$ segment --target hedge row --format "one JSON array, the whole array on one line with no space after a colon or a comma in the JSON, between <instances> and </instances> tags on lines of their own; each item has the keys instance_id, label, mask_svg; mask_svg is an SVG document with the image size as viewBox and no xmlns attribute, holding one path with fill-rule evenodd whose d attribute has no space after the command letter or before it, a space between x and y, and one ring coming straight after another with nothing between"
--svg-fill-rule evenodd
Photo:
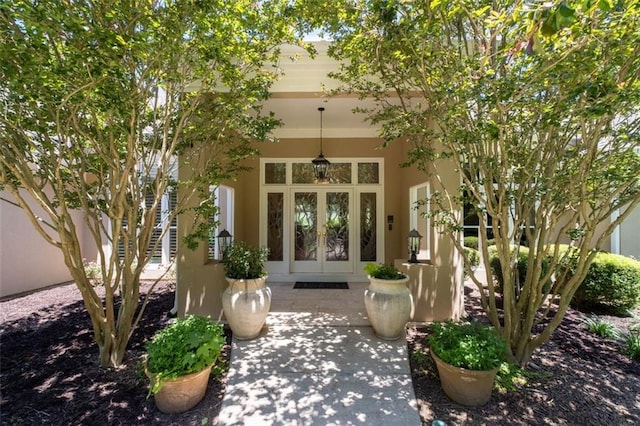
<instances>
[{"instance_id":1,"label":"hedge row","mask_svg":"<svg viewBox=\"0 0 640 426\"><path fill-rule=\"evenodd\" d=\"M468 247L464 246L466 247L463 247L465 255L465 260L469 262L472 269L475 269L480 263L480 253L478 250ZM464 273L465 277L465 279L468 277L466 269L465 269Z\"/></svg>"},{"instance_id":2,"label":"hedge row","mask_svg":"<svg viewBox=\"0 0 640 426\"><path fill-rule=\"evenodd\" d=\"M640 261L620 255L600 252L596 256L588 271L584 280L578 289L572 300L572 306L582 309L603 306L608 307L616 312L623 313L640 306Z\"/></svg>"},{"instance_id":3,"label":"hedge row","mask_svg":"<svg viewBox=\"0 0 640 426\"><path fill-rule=\"evenodd\" d=\"M501 293L503 288L504 283L500 261L497 255L497 250L496 246L488 246L489 257L490 266L495 280L496 291ZM524 246L520 246L518 253L517 265L518 275L518 281L521 289L526 277L529 249ZM541 272L541 276L547 274L549 267L550 259L544 259L542 265ZM552 284L550 280L543 288L544 292L548 292ZM511 247L511 254L517 248L513 244Z\"/></svg>"},{"instance_id":4,"label":"hedge row","mask_svg":"<svg viewBox=\"0 0 640 426\"><path fill-rule=\"evenodd\" d=\"M474 236L469 236L464 238L463 242L464 241L463 245L466 247L477 250L479 249L479 238ZM488 246L492 246L494 243L494 239L490 239L486 241Z\"/></svg>"},{"instance_id":5,"label":"hedge row","mask_svg":"<svg viewBox=\"0 0 640 426\"><path fill-rule=\"evenodd\" d=\"M598 252L594 259L585 278L576 292L571 302L571 306L581 309L592 309L598 307L604 307L618 313L624 313L640 306L640 261L625 256L602 252ZM496 291L501 292L504 282L501 270L500 261L497 256L495 246L489 247L490 263L496 286ZM521 246L518 253L518 260L517 265L519 282L523 283L526 275L529 249ZM550 260L546 258L542 264L542 276L548 271ZM548 291L552 284L551 280L543 286L543 291ZM560 249L560 255L567 251L568 247L563 245Z\"/></svg>"}]
</instances>

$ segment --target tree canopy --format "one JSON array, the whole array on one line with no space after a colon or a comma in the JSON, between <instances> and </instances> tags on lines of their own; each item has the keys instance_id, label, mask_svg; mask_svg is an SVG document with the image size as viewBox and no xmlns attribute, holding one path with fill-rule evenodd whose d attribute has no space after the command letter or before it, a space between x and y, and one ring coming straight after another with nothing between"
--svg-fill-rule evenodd
<instances>
[{"instance_id":1,"label":"tree canopy","mask_svg":"<svg viewBox=\"0 0 640 426\"><path fill-rule=\"evenodd\" d=\"M62 250L65 263L80 290L92 321L102 366L118 365L142 312L139 308L139 276L168 227L158 229L158 215L170 224L175 216L184 212L193 196L204 200L193 214L205 229L214 210L208 188L234 176L243 169L242 160L256 154L253 142L266 140L278 120L260 108L277 73L278 47L285 42L296 42L291 3L286 1L123 1L32 1L10 0L0 5L0 99L3 105L0 120L0 186L9 191L45 240ZM104 295L94 287L84 271L80 228L87 227L94 241L104 285ZM197 163L200 171L186 183L176 179L177 157L185 167ZM181 194L171 207L162 206L162 195L172 191ZM33 203L45 210L45 216L34 213Z\"/></svg>"},{"instance_id":2,"label":"tree canopy","mask_svg":"<svg viewBox=\"0 0 640 426\"><path fill-rule=\"evenodd\" d=\"M372 123L380 124L385 143L409 143L407 164L422 169L436 185L431 200L433 222L450 233L462 254L460 205L467 204L473 207L484 241L494 238L505 282L501 296L471 273L482 295L482 303L492 321L510 343L513 358L525 366L535 348L544 343L559 324L597 249L640 201L640 158L636 151L640 145L640 7L637 1L560 1L546 2L461 0L457 1L353 1L340 2L336 10L318 18L335 40L330 53L344 64L336 75L345 85L340 89L376 100L377 107L364 111ZM439 171L453 167L460 172L462 186L447 189L439 179ZM530 250L526 277L520 282L517 271L519 245L526 244ZM492 282L486 245L482 246L486 270L485 282ZM564 250L562 243L571 243L575 250ZM608 220L616 210L621 214L613 221Z\"/></svg>"}]
</instances>

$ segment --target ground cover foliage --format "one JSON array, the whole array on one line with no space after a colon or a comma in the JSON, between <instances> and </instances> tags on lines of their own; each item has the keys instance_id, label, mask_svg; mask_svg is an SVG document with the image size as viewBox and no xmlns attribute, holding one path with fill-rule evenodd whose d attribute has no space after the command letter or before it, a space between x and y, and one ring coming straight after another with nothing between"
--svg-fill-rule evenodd
<instances>
[{"instance_id":1,"label":"ground cover foliage","mask_svg":"<svg viewBox=\"0 0 640 426\"><path fill-rule=\"evenodd\" d=\"M139 367L145 343L156 331L170 322L167 312L172 308L174 297L172 285L163 285L157 290L131 343L121 368L101 369L95 355L95 343L87 326L89 322L77 290L72 286L51 288L25 297L0 302L0 385L1 391L0 416L2 425L100 425L215 425L224 394L225 377L222 372L210 381L204 400L187 413L170 415L159 413L151 399L147 399L148 381ZM511 392L496 390L486 407L468 408L452 403L442 391L426 346L427 328L410 328L407 338L413 382L423 425L428 426L437 418L451 424L480 424L503 425L507 419L510 424L566 424L570 425L635 424L640 423L640 365L621 353L617 340L598 337L589 331L584 321L587 316L571 309L564 323L550 341L541 347L532 359L536 366L526 386L519 385ZM487 322L473 288L467 284L465 309L472 319ZM611 322L622 334L633 322L633 318L598 315L601 320ZM229 360L228 339L222 358Z\"/></svg>"}]
</instances>

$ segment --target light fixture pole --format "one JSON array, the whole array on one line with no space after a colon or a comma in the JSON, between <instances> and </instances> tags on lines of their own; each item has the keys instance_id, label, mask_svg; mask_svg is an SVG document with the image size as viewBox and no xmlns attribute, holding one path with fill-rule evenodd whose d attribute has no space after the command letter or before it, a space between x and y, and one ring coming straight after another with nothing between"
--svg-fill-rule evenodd
<instances>
[{"instance_id":1,"label":"light fixture pole","mask_svg":"<svg viewBox=\"0 0 640 426\"><path fill-rule=\"evenodd\" d=\"M330 163L324 156L322 151L323 143L322 133L323 125L323 111L326 109L323 107L319 107L318 110L320 113L320 153L312 162L314 168L314 172L315 178L317 182L328 182L328 174Z\"/></svg>"}]
</instances>

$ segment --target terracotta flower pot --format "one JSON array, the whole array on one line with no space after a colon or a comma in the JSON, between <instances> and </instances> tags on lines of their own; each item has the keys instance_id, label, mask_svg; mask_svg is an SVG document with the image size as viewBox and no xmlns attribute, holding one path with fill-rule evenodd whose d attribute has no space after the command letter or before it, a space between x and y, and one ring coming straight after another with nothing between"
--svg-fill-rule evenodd
<instances>
[{"instance_id":1,"label":"terracotta flower pot","mask_svg":"<svg viewBox=\"0 0 640 426\"><path fill-rule=\"evenodd\" d=\"M222 294L222 303L225 316L235 338L241 340L253 339L259 335L270 309L271 299L271 289L265 285L266 277L262 278L242 280L227 278L229 285Z\"/></svg>"},{"instance_id":2,"label":"terracotta flower pot","mask_svg":"<svg viewBox=\"0 0 640 426\"><path fill-rule=\"evenodd\" d=\"M405 331L406 325L410 318L412 303L412 296L406 284L409 277L397 280L385 280L369 277L370 283L364 294L365 307L370 321L377 336L382 339L387 340L396 340L403 336Z\"/></svg>"},{"instance_id":3,"label":"terracotta flower pot","mask_svg":"<svg viewBox=\"0 0 640 426\"><path fill-rule=\"evenodd\" d=\"M469 406L481 406L486 404L490 400L492 392L495 377L499 369L499 366L492 370L480 371L461 368L453 366L443 361L431 351L430 352L432 357L436 363L442 387L446 395L454 401L462 405Z\"/></svg>"},{"instance_id":4,"label":"terracotta flower pot","mask_svg":"<svg viewBox=\"0 0 640 426\"><path fill-rule=\"evenodd\" d=\"M199 372L194 373L179 377L175 379L169 379L164 382L161 388L154 396L156 406L162 413L178 413L186 411L192 408L200 402L204 396L206 392L212 366L212 365Z\"/></svg>"}]
</instances>

